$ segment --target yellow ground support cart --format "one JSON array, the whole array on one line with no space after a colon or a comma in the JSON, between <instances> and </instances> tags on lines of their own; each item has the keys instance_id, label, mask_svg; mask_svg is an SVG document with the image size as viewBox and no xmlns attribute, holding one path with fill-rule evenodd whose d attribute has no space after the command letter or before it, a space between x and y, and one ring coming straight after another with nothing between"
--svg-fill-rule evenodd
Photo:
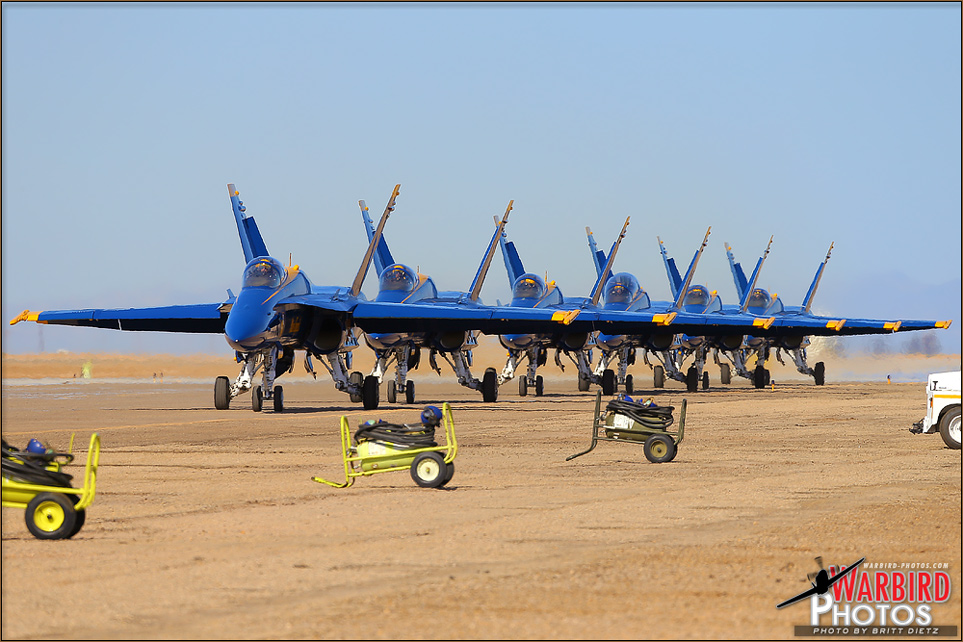
<instances>
[{"instance_id":1,"label":"yellow ground support cart","mask_svg":"<svg viewBox=\"0 0 963 642\"><path fill-rule=\"evenodd\" d=\"M672 406L658 406L650 402L639 403L627 398L612 399L607 405L605 411L601 413L601 390L597 394L593 424L591 446L585 451L567 457L566 462L592 451L596 446L598 441L608 441L639 444L643 446L644 455L652 463L669 462L673 460L684 437L684 429L687 400L683 399L677 432L668 430L674 422Z\"/></svg>"},{"instance_id":2,"label":"yellow ground support cart","mask_svg":"<svg viewBox=\"0 0 963 642\"><path fill-rule=\"evenodd\" d=\"M94 500L100 449L100 437L95 433L91 436L84 473L84 483L82 488L73 488L70 484L72 476L62 472L61 468L73 461L72 449L73 435L67 453L59 453L46 448L36 440L32 440L26 450L21 451L3 442L2 463L2 507L25 508L25 520L28 530L38 539L64 539L72 537L80 531L85 521L86 509Z\"/></svg>"},{"instance_id":3,"label":"yellow ground support cart","mask_svg":"<svg viewBox=\"0 0 963 642\"><path fill-rule=\"evenodd\" d=\"M314 481L338 488L350 487L356 478L386 472L409 470L412 478L419 487L440 488L450 481L454 472L454 459L457 454L457 444L450 405L444 402L442 409L427 405L421 415L421 424L394 424L382 421L369 421L362 423L352 439L346 416L341 416L340 429L345 476L345 483L333 482L314 476ZM444 425L445 443L439 446L434 440L435 428Z\"/></svg>"}]
</instances>

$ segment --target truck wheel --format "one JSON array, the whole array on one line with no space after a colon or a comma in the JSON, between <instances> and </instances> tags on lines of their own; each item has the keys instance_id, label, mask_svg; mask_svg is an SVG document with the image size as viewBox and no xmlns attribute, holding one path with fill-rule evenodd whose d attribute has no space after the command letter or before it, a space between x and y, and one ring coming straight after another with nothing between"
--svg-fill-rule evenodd
<instances>
[{"instance_id":1,"label":"truck wheel","mask_svg":"<svg viewBox=\"0 0 963 642\"><path fill-rule=\"evenodd\" d=\"M961 449L961 408L958 406L949 410L944 414L939 423L939 429L941 436L948 447L952 449Z\"/></svg>"},{"instance_id":2,"label":"truck wheel","mask_svg":"<svg viewBox=\"0 0 963 642\"><path fill-rule=\"evenodd\" d=\"M37 539L64 539L73 535L77 517L73 504L65 495L58 493L39 493L28 503L25 513L25 521L28 529Z\"/></svg>"},{"instance_id":3,"label":"truck wheel","mask_svg":"<svg viewBox=\"0 0 963 642\"><path fill-rule=\"evenodd\" d=\"M663 366L654 366L654 388L664 388L665 378L665 374Z\"/></svg>"},{"instance_id":4,"label":"truck wheel","mask_svg":"<svg viewBox=\"0 0 963 642\"><path fill-rule=\"evenodd\" d=\"M215 408L219 410L229 409L230 401L230 387L231 389L230 380L225 376L220 376L215 379L214 400Z\"/></svg>"}]
</instances>

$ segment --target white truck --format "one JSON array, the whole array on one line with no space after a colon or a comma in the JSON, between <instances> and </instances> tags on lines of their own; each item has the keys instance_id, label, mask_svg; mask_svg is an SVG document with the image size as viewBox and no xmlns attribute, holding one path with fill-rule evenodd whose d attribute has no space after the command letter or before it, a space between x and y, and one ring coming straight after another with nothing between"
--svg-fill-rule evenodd
<instances>
[{"instance_id":1,"label":"white truck","mask_svg":"<svg viewBox=\"0 0 963 642\"><path fill-rule=\"evenodd\" d=\"M961 449L961 371L929 374L927 382L927 411L925 417L910 429L913 433L931 434L938 430L947 446L952 449Z\"/></svg>"}]
</instances>

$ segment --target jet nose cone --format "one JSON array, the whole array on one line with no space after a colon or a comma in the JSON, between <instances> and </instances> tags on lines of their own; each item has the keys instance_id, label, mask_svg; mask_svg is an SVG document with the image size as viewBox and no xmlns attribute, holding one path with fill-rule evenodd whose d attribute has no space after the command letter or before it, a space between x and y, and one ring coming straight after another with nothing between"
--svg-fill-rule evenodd
<instances>
[{"instance_id":1,"label":"jet nose cone","mask_svg":"<svg viewBox=\"0 0 963 642\"><path fill-rule=\"evenodd\" d=\"M233 306L228 316L225 327L225 334L230 344L237 349L254 348L261 343L273 317L273 310L270 306L266 306L248 296L243 295L252 293L242 293Z\"/></svg>"}]
</instances>

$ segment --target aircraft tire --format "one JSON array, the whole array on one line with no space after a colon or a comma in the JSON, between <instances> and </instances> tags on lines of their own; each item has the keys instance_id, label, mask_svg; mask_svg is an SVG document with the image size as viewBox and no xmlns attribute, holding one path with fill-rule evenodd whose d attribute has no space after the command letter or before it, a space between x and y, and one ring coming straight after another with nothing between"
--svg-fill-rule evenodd
<instances>
[{"instance_id":1,"label":"aircraft tire","mask_svg":"<svg viewBox=\"0 0 963 642\"><path fill-rule=\"evenodd\" d=\"M544 380L542 375L536 376L535 389L535 396L543 396L544 392Z\"/></svg>"},{"instance_id":2,"label":"aircraft tire","mask_svg":"<svg viewBox=\"0 0 963 642\"><path fill-rule=\"evenodd\" d=\"M615 383L615 373L610 369L603 370L601 385L603 395L608 396L614 395L616 386Z\"/></svg>"},{"instance_id":3,"label":"aircraft tire","mask_svg":"<svg viewBox=\"0 0 963 642\"><path fill-rule=\"evenodd\" d=\"M634 380L632 375L627 375L625 379L624 388L626 393L631 395L634 391Z\"/></svg>"},{"instance_id":4,"label":"aircraft tire","mask_svg":"<svg viewBox=\"0 0 963 642\"><path fill-rule=\"evenodd\" d=\"M702 382L702 389L705 390L709 389L709 376L708 372L703 371Z\"/></svg>"},{"instance_id":5,"label":"aircraft tire","mask_svg":"<svg viewBox=\"0 0 963 642\"><path fill-rule=\"evenodd\" d=\"M519 378L518 386L519 390L519 396L523 397L527 395L527 377L523 376Z\"/></svg>"},{"instance_id":6,"label":"aircraft tire","mask_svg":"<svg viewBox=\"0 0 963 642\"><path fill-rule=\"evenodd\" d=\"M405 390L406 404L415 404L415 384L407 380Z\"/></svg>"},{"instance_id":7,"label":"aircraft tire","mask_svg":"<svg viewBox=\"0 0 963 642\"><path fill-rule=\"evenodd\" d=\"M424 452L415 457L410 467L410 473L413 480L419 487L434 488L440 487L445 483L448 472L448 466L444 461L443 456L437 452Z\"/></svg>"},{"instance_id":8,"label":"aircraft tire","mask_svg":"<svg viewBox=\"0 0 963 642\"><path fill-rule=\"evenodd\" d=\"M484 374L482 384L482 391L483 401L490 403L497 401L498 386L497 383L497 374L494 368L487 368Z\"/></svg>"},{"instance_id":9,"label":"aircraft tire","mask_svg":"<svg viewBox=\"0 0 963 642\"><path fill-rule=\"evenodd\" d=\"M392 380L388 382L387 387L387 401L392 404L397 403L397 387L396 382Z\"/></svg>"},{"instance_id":10,"label":"aircraft tire","mask_svg":"<svg viewBox=\"0 0 963 642\"><path fill-rule=\"evenodd\" d=\"M677 453L677 447L670 436L663 434L653 434L644 443L643 450L645 457L652 463L662 463L672 461Z\"/></svg>"},{"instance_id":11,"label":"aircraft tire","mask_svg":"<svg viewBox=\"0 0 963 642\"><path fill-rule=\"evenodd\" d=\"M590 386L590 380L580 375L578 378L578 391L583 392L588 391Z\"/></svg>"},{"instance_id":12,"label":"aircraft tire","mask_svg":"<svg viewBox=\"0 0 963 642\"><path fill-rule=\"evenodd\" d=\"M687 392L696 392L698 389L699 380L698 377L698 373L695 366L691 366L687 372L686 379Z\"/></svg>"},{"instance_id":13,"label":"aircraft tire","mask_svg":"<svg viewBox=\"0 0 963 642\"><path fill-rule=\"evenodd\" d=\"M215 379L214 394L214 404L216 409L220 410L224 410L229 408L231 398L230 395L230 380L225 376L220 376Z\"/></svg>"},{"instance_id":14,"label":"aircraft tire","mask_svg":"<svg viewBox=\"0 0 963 642\"><path fill-rule=\"evenodd\" d=\"M380 398L380 386L377 377L370 375L364 378L362 389L362 400L364 409L369 410L378 408Z\"/></svg>"},{"instance_id":15,"label":"aircraft tire","mask_svg":"<svg viewBox=\"0 0 963 642\"><path fill-rule=\"evenodd\" d=\"M364 377L362 373L358 371L353 371L349 376L349 383L358 387L358 388L362 387ZM349 393L349 398L352 403L358 403L362 402L362 395L358 393Z\"/></svg>"},{"instance_id":16,"label":"aircraft tire","mask_svg":"<svg viewBox=\"0 0 963 642\"><path fill-rule=\"evenodd\" d=\"M257 386L252 389L252 410L255 412L261 412L263 405L263 394L262 390L260 386Z\"/></svg>"},{"instance_id":17,"label":"aircraft tire","mask_svg":"<svg viewBox=\"0 0 963 642\"><path fill-rule=\"evenodd\" d=\"M27 528L34 537L48 540L69 538L73 535L77 517L77 513L70 499L61 493L42 492L37 495L29 502L25 511L25 520Z\"/></svg>"},{"instance_id":18,"label":"aircraft tire","mask_svg":"<svg viewBox=\"0 0 963 642\"><path fill-rule=\"evenodd\" d=\"M654 388L664 388L665 380L665 374L663 366L654 366Z\"/></svg>"},{"instance_id":19,"label":"aircraft tire","mask_svg":"<svg viewBox=\"0 0 963 642\"><path fill-rule=\"evenodd\" d=\"M961 450L961 408L958 406L949 410L944 414L939 423L939 431L944 442L950 449Z\"/></svg>"},{"instance_id":20,"label":"aircraft tire","mask_svg":"<svg viewBox=\"0 0 963 642\"><path fill-rule=\"evenodd\" d=\"M724 385L729 385L731 382L731 368L729 364L725 363L720 365L720 382Z\"/></svg>"},{"instance_id":21,"label":"aircraft tire","mask_svg":"<svg viewBox=\"0 0 963 642\"><path fill-rule=\"evenodd\" d=\"M766 370L763 365L757 365L754 371L753 378L753 383L755 388L759 389L764 388L766 384L765 380Z\"/></svg>"},{"instance_id":22,"label":"aircraft tire","mask_svg":"<svg viewBox=\"0 0 963 642\"><path fill-rule=\"evenodd\" d=\"M821 386L825 384L825 366L824 362L817 362L814 369L814 381L816 386Z\"/></svg>"},{"instance_id":23,"label":"aircraft tire","mask_svg":"<svg viewBox=\"0 0 963 642\"><path fill-rule=\"evenodd\" d=\"M273 404L274 412L283 412L284 408L283 390L283 386L275 386L272 394L273 400Z\"/></svg>"}]
</instances>

